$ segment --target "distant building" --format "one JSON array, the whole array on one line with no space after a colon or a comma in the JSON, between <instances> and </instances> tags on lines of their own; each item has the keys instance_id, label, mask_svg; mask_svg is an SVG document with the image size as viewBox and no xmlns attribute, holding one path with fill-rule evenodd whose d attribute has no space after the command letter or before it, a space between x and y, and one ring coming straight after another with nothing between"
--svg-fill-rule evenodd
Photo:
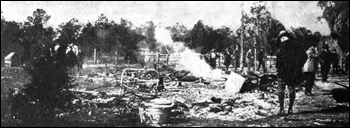
<instances>
[{"instance_id":1,"label":"distant building","mask_svg":"<svg viewBox=\"0 0 350 128\"><path fill-rule=\"evenodd\" d=\"M11 53L4 57L4 66L7 67L16 67L20 66L20 58L15 52L11 52Z\"/></svg>"},{"instance_id":2,"label":"distant building","mask_svg":"<svg viewBox=\"0 0 350 128\"><path fill-rule=\"evenodd\" d=\"M139 53L142 55L149 54L150 52L150 50L149 50L147 42L144 40L143 40L139 42L138 43L137 45L139 49Z\"/></svg>"},{"instance_id":3,"label":"distant building","mask_svg":"<svg viewBox=\"0 0 350 128\"><path fill-rule=\"evenodd\" d=\"M144 62L150 62L154 60L154 58L153 54L154 54L156 53L152 53L149 49L147 42L145 40L141 40L143 41L138 42L137 47L138 45L140 58L142 58Z\"/></svg>"}]
</instances>

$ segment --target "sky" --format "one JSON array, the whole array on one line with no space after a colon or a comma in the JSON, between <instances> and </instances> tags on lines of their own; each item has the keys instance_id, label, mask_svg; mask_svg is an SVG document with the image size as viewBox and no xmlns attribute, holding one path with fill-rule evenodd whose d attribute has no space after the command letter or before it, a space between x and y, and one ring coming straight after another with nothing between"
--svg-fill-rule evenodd
<instances>
[{"instance_id":1,"label":"sky","mask_svg":"<svg viewBox=\"0 0 350 128\"><path fill-rule=\"evenodd\" d=\"M129 20L136 26L140 26L144 24L148 21L153 21L156 25L169 26L173 26L177 23L184 25L190 30L199 20L203 20L204 24L210 25L214 28L218 28L222 26L227 26L234 30L240 26L241 10L241 1L1 1L1 9L6 20L21 22L26 21L27 16L31 16L34 11L38 8L44 9L52 17L47 24L55 28L60 24L68 21L73 18L77 18L82 23L86 23L89 21L93 23L97 20L98 16L103 13L111 20L113 20L118 23L122 17L123 18ZM323 23L316 23L317 17L322 15L322 10L316 6L317 1L269 1L267 6L273 17L283 23L287 28L303 26L313 31L318 31L323 35L329 35L329 30L327 22L323 20ZM244 1L244 10L249 11L252 1Z\"/></svg>"}]
</instances>

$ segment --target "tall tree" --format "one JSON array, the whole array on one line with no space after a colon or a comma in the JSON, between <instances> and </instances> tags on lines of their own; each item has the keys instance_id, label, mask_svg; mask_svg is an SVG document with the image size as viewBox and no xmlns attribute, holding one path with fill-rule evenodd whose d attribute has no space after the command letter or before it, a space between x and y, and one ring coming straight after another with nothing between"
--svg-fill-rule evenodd
<instances>
[{"instance_id":1,"label":"tall tree","mask_svg":"<svg viewBox=\"0 0 350 128\"><path fill-rule=\"evenodd\" d=\"M79 36L81 27L82 27L79 23L78 19L74 18L73 18L66 23L61 23L63 24L59 25L59 29L57 29L57 33L58 32L60 36L59 35L58 40L57 42L62 46L66 46L70 43L72 43L77 44L77 40Z\"/></svg>"},{"instance_id":2,"label":"tall tree","mask_svg":"<svg viewBox=\"0 0 350 128\"><path fill-rule=\"evenodd\" d=\"M5 19L3 15L3 11L1 9L1 36L3 34L5 22Z\"/></svg>"},{"instance_id":3,"label":"tall tree","mask_svg":"<svg viewBox=\"0 0 350 128\"><path fill-rule=\"evenodd\" d=\"M33 58L34 59L38 58L38 56L40 56L44 55L43 50L39 50L43 47L48 47L53 45L53 39L56 35L52 27L45 27L47 22L50 18L51 16L47 14L45 10L41 9L38 9L33 12L33 16L28 16L28 22L23 22L25 23L21 25L21 27L23 31L20 41L21 39L21 46L25 49L24 53L23 60L27 61Z\"/></svg>"},{"instance_id":4,"label":"tall tree","mask_svg":"<svg viewBox=\"0 0 350 128\"><path fill-rule=\"evenodd\" d=\"M252 49L255 47L260 48L264 48L267 54L272 55L275 53L276 49L275 39L280 31L285 29L283 25L277 20L271 17L271 14L266 7L267 2L263 1L258 1L253 3L249 12L246 12L242 10L242 19L241 17L242 26L236 31L239 36L241 39L242 44L241 45L241 56L240 60L241 64L240 66L242 70L243 67L244 57L244 51L247 51L248 49ZM242 9L243 7L243 2L242 4Z\"/></svg>"},{"instance_id":5,"label":"tall tree","mask_svg":"<svg viewBox=\"0 0 350 128\"><path fill-rule=\"evenodd\" d=\"M67 65L61 61L50 51L55 33L51 27L45 27L45 25L50 18L43 9L38 9L33 13L33 17L28 17L29 22L26 22L21 26L23 30L21 37L22 46L26 47L30 54L30 55L24 68L32 77L31 82L25 85L23 89L11 99L12 103L11 111L14 118L22 121L25 126L53 126L53 122L59 114L67 111L72 110L73 106L72 102L74 95L69 89L73 88L72 80L68 75Z\"/></svg>"},{"instance_id":6,"label":"tall tree","mask_svg":"<svg viewBox=\"0 0 350 128\"><path fill-rule=\"evenodd\" d=\"M266 53L269 55L275 55L277 47L276 40L276 38L281 30L285 30L285 28L282 23L281 23L277 20L272 18L271 21L271 23L269 29L267 29L267 32L265 36L266 36L268 46L267 44L266 47Z\"/></svg>"},{"instance_id":7,"label":"tall tree","mask_svg":"<svg viewBox=\"0 0 350 128\"><path fill-rule=\"evenodd\" d=\"M202 20L199 20L194 26L191 31L191 40L190 42L186 42L186 45L191 49L195 49L195 51L202 53L203 53L203 45L202 45L204 40L205 34L205 30L204 25Z\"/></svg>"},{"instance_id":8,"label":"tall tree","mask_svg":"<svg viewBox=\"0 0 350 128\"><path fill-rule=\"evenodd\" d=\"M226 48L230 47L232 45L233 41L230 37L230 36L232 32L233 31L229 30L231 29L225 26L222 26L222 27L216 30L217 34L218 34L217 49L220 52L224 52Z\"/></svg>"},{"instance_id":9,"label":"tall tree","mask_svg":"<svg viewBox=\"0 0 350 128\"><path fill-rule=\"evenodd\" d=\"M149 46L150 51L156 51L157 49L157 45L156 41L157 41L155 38L155 26L153 22L154 21L151 21L147 22L148 26L146 26L146 39L145 39L147 43Z\"/></svg>"},{"instance_id":10,"label":"tall tree","mask_svg":"<svg viewBox=\"0 0 350 128\"><path fill-rule=\"evenodd\" d=\"M275 38L281 30L285 29L283 25L277 20L271 17L271 13L267 10L266 5L267 3L264 1L257 1L259 2L254 2L253 7L252 5L248 18L247 16L245 21L246 21L248 32L252 37L253 38L255 38L255 42L257 45L257 47L264 48L268 53L269 54L273 54L274 49L275 49L272 42L273 42L273 38Z\"/></svg>"},{"instance_id":11,"label":"tall tree","mask_svg":"<svg viewBox=\"0 0 350 128\"><path fill-rule=\"evenodd\" d=\"M332 38L338 39L339 45L344 52L349 51L349 5L349 1L319 1L317 5L322 9L323 9L323 15L317 19L320 20L323 18L327 21L333 37Z\"/></svg>"},{"instance_id":12,"label":"tall tree","mask_svg":"<svg viewBox=\"0 0 350 128\"><path fill-rule=\"evenodd\" d=\"M132 62L136 62L137 60L136 55L138 52L138 50L137 43L142 40L146 38L145 37L136 33L136 31L131 29L132 25L132 23L131 22L124 19L121 19L121 23L122 24L118 25L118 36L119 34L118 42L120 42L122 47L121 48L121 54L128 60Z\"/></svg>"},{"instance_id":13,"label":"tall tree","mask_svg":"<svg viewBox=\"0 0 350 128\"><path fill-rule=\"evenodd\" d=\"M98 51L102 52L101 50L108 50L103 52L109 52L111 50L110 47L106 41L111 30L112 24L108 19L108 17L103 14L101 14L98 18L95 24L96 29L95 30L97 38L98 44L99 44L98 47L97 51Z\"/></svg>"},{"instance_id":14,"label":"tall tree","mask_svg":"<svg viewBox=\"0 0 350 128\"><path fill-rule=\"evenodd\" d=\"M2 20L1 27L1 60L10 53L13 52L19 56L19 57L23 55L23 49L20 44L20 36L22 32L22 31L20 28L20 27L19 23L13 21L9 22L9 21Z\"/></svg>"},{"instance_id":15,"label":"tall tree","mask_svg":"<svg viewBox=\"0 0 350 128\"><path fill-rule=\"evenodd\" d=\"M66 51L69 45L72 44L76 46L81 44L78 44L78 38L80 34L81 25L80 25L78 20L75 18L73 18L66 23L62 23L57 30L59 36L57 40L55 40L55 43L59 44L60 48L56 51L58 55L58 57L61 57L61 60L64 60L68 67L73 67L77 65L79 61L78 60L78 55L77 57L76 53L71 53L67 54Z\"/></svg>"},{"instance_id":16,"label":"tall tree","mask_svg":"<svg viewBox=\"0 0 350 128\"><path fill-rule=\"evenodd\" d=\"M185 26L184 25L180 25L178 22L175 26L171 27L170 26L171 36L174 41L179 41L184 42L187 34L189 34L189 32Z\"/></svg>"},{"instance_id":17,"label":"tall tree","mask_svg":"<svg viewBox=\"0 0 350 128\"><path fill-rule=\"evenodd\" d=\"M97 36L95 32L95 26L89 22L85 25L84 25L82 30L79 36L78 35L78 40L80 47L80 48L85 55L89 57L92 57L93 55L93 49L98 47L99 45L97 41Z\"/></svg>"}]
</instances>

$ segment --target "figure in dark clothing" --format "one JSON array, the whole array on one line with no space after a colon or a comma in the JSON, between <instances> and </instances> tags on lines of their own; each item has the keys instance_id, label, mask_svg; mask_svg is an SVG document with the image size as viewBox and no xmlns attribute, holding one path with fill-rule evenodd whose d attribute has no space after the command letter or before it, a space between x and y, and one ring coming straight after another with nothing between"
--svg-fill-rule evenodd
<instances>
[{"instance_id":1,"label":"figure in dark clothing","mask_svg":"<svg viewBox=\"0 0 350 128\"><path fill-rule=\"evenodd\" d=\"M328 76L329 70L330 72L331 58L331 54L329 50L329 47L326 43L322 48L322 50L320 56L321 72L322 82L327 82Z\"/></svg>"},{"instance_id":2,"label":"figure in dark clothing","mask_svg":"<svg viewBox=\"0 0 350 128\"><path fill-rule=\"evenodd\" d=\"M239 54L238 45L233 52L233 64L234 70L235 72L238 67L239 65Z\"/></svg>"},{"instance_id":3,"label":"figure in dark clothing","mask_svg":"<svg viewBox=\"0 0 350 128\"><path fill-rule=\"evenodd\" d=\"M229 48L228 47L224 53L224 59L225 57L224 64L226 68L226 70L227 72L230 65L231 65L232 57L232 51L231 53Z\"/></svg>"},{"instance_id":4,"label":"figure in dark clothing","mask_svg":"<svg viewBox=\"0 0 350 128\"><path fill-rule=\"evenodd\" d=\"M333 49L331 53L331 57L332 61L331 64L332 62L331 66L332 64L332 69L333 73L338 73L340 70L339 61L339 57L335 49Z\"/></svg>"},{"instance_id":5,"label":"figure in dark clothing","mask_svg":"<svg viewBox=\"0 0 350 128\"><path fill-rule=\"evenodd\" d=\"M208 54L204 54L203 58L204 56L204 61L208 64L210 65L210 58Z\"/></svg>"},{"instance_id":6,"label":"figure in dark clothing","mask_svg":"<svg viewBox=\"0 0 350 128\"><path fill-rule=\"evenodd\" d=\"M287 31L283 30L284 31L281 31L277 38L278 45L276 62L278 87L278 94L280 107L278 115L282 116L286 115L284 109L284 95L285 97L284 91L286 87L286 85L288 85L289 93L289 103L288 114L292 114L293 112L293 106L295 98L295 86L300 83L298 83L298 79L302 74L302 66L300 58L301 60L301 55L298 54L302 53L301 48L299 43L291 40L290 35Z\"/></svg>"},{"instance_id":7,"label":"figure in dark clothing","mask_svg":"<svg viewBox=\"0 0 350 128\"><path fill-rule=\"evenodd\" d=\"M259 64L258 67L258 71L260 71L260 67L262 67L264 74L266 71L266 70L264 58L265 54L264 56L264 51L265 50L261 49L258 55L258 60Z\"/></svg>"},{"instance_id":8,"label":"figure in dark clothing","mask_svg":"<svg viewBox=\"0 0 350 128\"><path fill-rule=\"evenodd\" d=\"M251 49L249 49L246 54L246 62L248 70L249 72L251 70L251 66L252 66L254 62L253 59L254 59L253 56Z\"/></svg>"},{"instance_id":9,"label":"figure in dark clothing","mask_svg":"<svg viewBox=\"0 0 350 128\"><path fill-rule=\"evenodd\" d=\"M79 74L81 69L82 70L83 67L85 54L82 52L81 51L79 48L78 57L78 63L77 65L78 71Z\"/></svg>"},{"instance_id":10,"label":"figure in dark clothing","mask_svg":"<svg viewBox=\"0 0 350 128\"><path fill-rule=\"evenodd\" d=\"M217 68L216 67L216 60L219 56L214 52L214 50L213 48L210 52L210 65L212 68L213 69Z\"/></svg>"}]
</instances>

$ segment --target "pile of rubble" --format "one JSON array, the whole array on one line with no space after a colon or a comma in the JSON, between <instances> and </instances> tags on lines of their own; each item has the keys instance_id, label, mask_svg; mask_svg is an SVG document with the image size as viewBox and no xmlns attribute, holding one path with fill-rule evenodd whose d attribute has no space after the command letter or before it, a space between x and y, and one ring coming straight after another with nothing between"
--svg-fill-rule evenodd
<instances>
[{"instance_id":1,"label":"pile of rubble","mask_svg":"<svg viewBox=\"0 0 350 128\"><path fill-rule=\"evenodd\" d=\"M170 68L157 70L164 79L165 91L158 92L158 98L163 98L174 101L177 104L174 106L181 106L187 109L182 109L185 115L194 117L227 120L243 120L264 118L276 114L278 107L278 99L275 93L276 89L275 79L272 75L260 76L246 74L244 84L242 85L241 92L237 94L228 92L225 88L225 81L218 82L212 81L206 81L201 78L195 77L188 71L176 71ZM103 91L96 91L90 94L84 90L79 91L83 93L78 96L84 101L78 101L81 103L97 104L111 106L119 99L117 93L112 94L108 94L108 89ZM147 79L147 73L141 73L141 74L130 72L125 73L125 83L129 83L136 79ZM102 77L106 82L106 77L100 74L94 76L92 75L86 77L96 81ZM116 70L110 73L111 74L116 75L120 77L121 73ZM116 76L114 76L113 86L110 87L115 87L118 83ZM256 90L252 93L252 90L258 88L260 89ZM154 77L158 75L150 75ZM157 78L149 78L153 80ZM135 101L134 105L137 106Z\"/></svg>"},{"instance_id":2,"label":"pile of rubble","mask_svg":"<svg viewBox=\"0 0 350 128\"><path fill-rule=\"evenodd\" d=\"M226 120L244 120L264 118L267 116L270 116L276 114L278 106L278 98L274 94L264 93L244 93L237 96L233 98L224 99L212 97L211 100L207 100L204 105L199 105L193 106L190 111L190 115L195 117L206 118Z\"/></svg>"},{"instance_id":3,"label":"pile of rubble","mask_svg":"<svg viewBox=\"0 0 350 128\"><path fill-rule=\"evenodd\" d=\"M244 120L264 118L268 116L275 115L278 111L278 98L275 93L263 92L263 91L251 93L244 93L232 94L221 88L213 88L209 89L204 87L200 88L180 88L176 91L172 91L176 89L168 90L169 92L161 93L160 97L168 99L178 103L188 108L187 115L192 117L205 118L227 120ZM196 84L195 82L191 84Z\"/></svg>"}]
</instances>

